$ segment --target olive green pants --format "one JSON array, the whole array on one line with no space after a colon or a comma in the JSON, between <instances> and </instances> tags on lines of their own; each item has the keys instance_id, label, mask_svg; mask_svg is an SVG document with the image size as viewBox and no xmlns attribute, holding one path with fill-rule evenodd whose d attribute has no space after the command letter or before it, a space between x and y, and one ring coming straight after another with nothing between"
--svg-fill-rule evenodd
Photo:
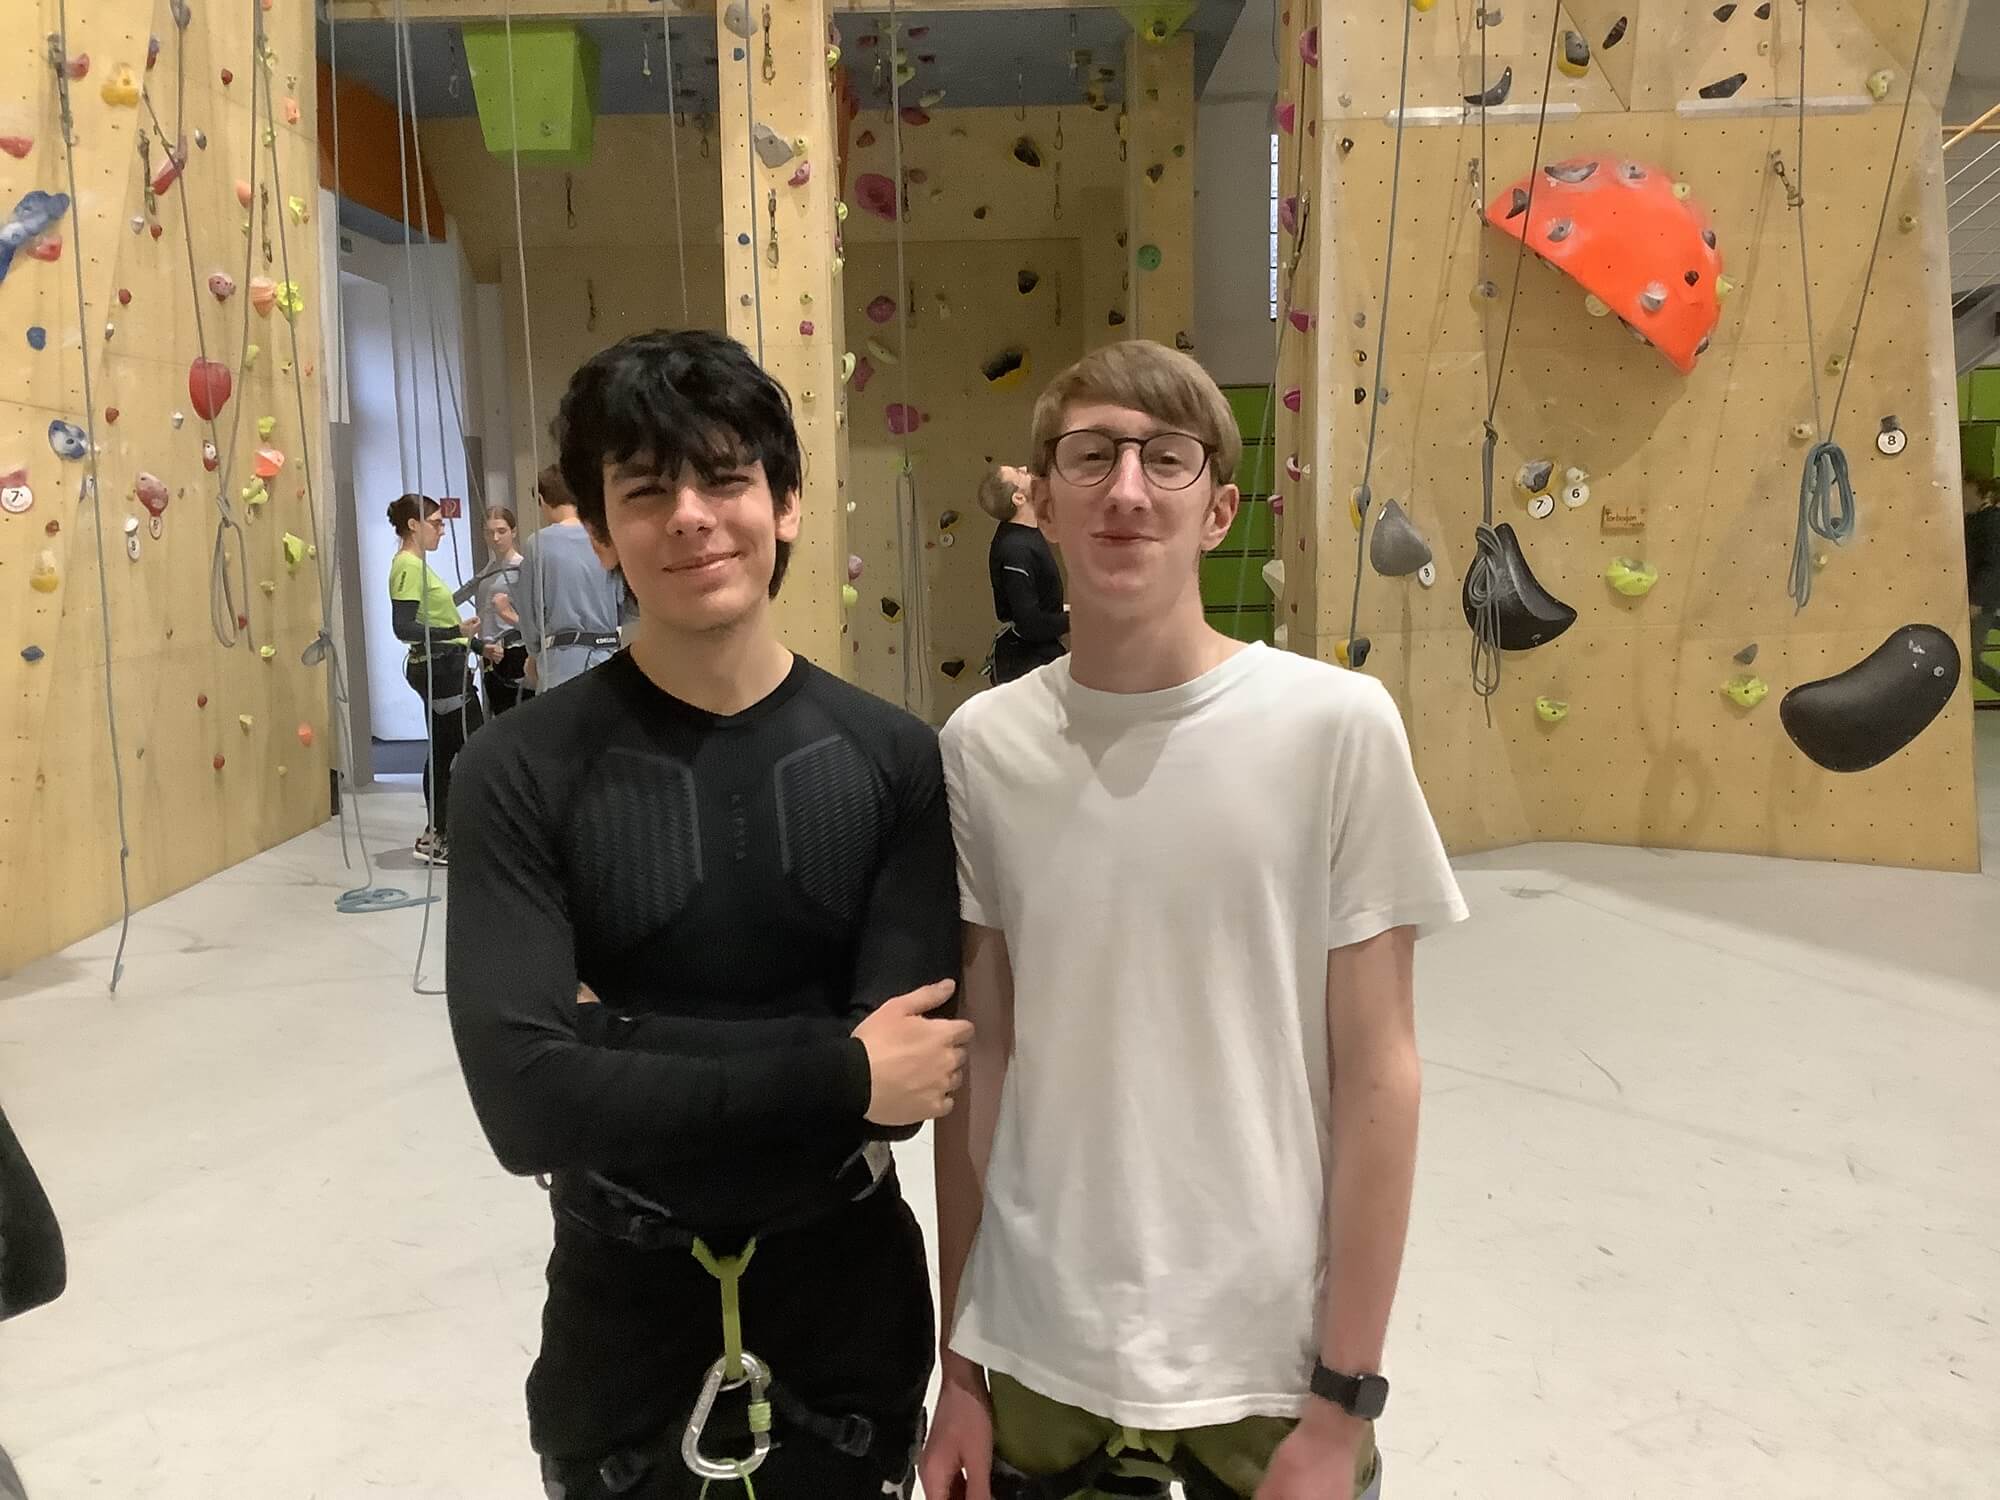
<instances>
[{"instance_id":1,"label":"olive green pants","mask_svg":"<svg viewBox=\"0 0 2000 1500\"><path fill-rule=\"evenodd\" d=\"M992 1372L990 1385L997 1457L1028 1475L1054 1475L1081 1461L1127 1431L1118 1424L1035 1393L1003 1373ZM1113 1473L1168 1479L1173 1475L1164 1457L1180 1447L1246 1500L1254 1495L1278 1446L1297 1424L1289 1418L1257 1416L1226 1424L1165 1433L1127 1434L1127 1447ZM1371 1428L1357 1455L1353 1494L1357 1500L1375 1500L1380 1491L1380 1464ZM1109 1500L1094 1489L1077 1493L1071 1500Z\"/></svg>"}]
</instances>

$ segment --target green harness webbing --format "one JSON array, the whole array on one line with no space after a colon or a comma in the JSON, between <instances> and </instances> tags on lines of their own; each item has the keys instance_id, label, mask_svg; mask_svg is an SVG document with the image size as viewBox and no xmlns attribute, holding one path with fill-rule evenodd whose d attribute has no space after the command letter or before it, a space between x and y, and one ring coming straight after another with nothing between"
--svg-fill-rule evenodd
<instances>
[{"instance_id":1,"label":"green harness webbing","mask_svg":"<svg viewBox=\"0 0 2000 1500\"><path fill-rule=\"evenodd\" d=\"M763 1361L743 1347L739 1284L757 1246L752 1238L736 1256L718 1258L699 1237L692 1243L693 1258L719 1283L722 1314L723 1353L709 1371L683 1439L682 1456L688 1468L704 1480L700 1494L705 1499L712 1484L718 1480L740 1482L749 1500L755 1500L756 1492L751 1477L769 1453L773 1414L768 1396L770 1371ZM712 1459L702 1452L701 1441L718 1395L746 1384L750 1385L749 1426L754 1444L749 1456L737 1459Z\"/></svg>"}]
</instances>

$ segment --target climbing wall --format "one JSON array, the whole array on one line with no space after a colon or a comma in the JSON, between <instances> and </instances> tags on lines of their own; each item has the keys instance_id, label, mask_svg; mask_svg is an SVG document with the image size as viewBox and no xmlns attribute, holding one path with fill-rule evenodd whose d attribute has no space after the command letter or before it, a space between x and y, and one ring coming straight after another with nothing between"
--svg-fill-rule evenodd
<instances>
[{"instance_id":1,"label":"climbing wall","mask_svg":"<svg viewBox=\"0 0 2000 1500\"><path fill-rule=\"evenodd\" d=\"M1941 697L1950 654L1967 648L1938 119L1964 5L1938 4L1913 78L1920 1L1813 4L1808 19L1803 176L1798 135L1799 9L1791 4L1572 3L1557 21L1590 51L1554 73L1540 161L1548 166L1603 152L1608 192L1632 162L1713 227L1723 272L1719 326L1689 376L1591 305L1578 281L1531 254L1515 273L1519 242L1482 222L1477 204L1530 177L1553 14L1548 0L1512 5L1482 34L1470 2L1414 14L1398 208L1391 214L1404 5L1374 0L1322 18L1305 104L1322 118L1311 246L1321 265L1303 347L1284 366L1307 412L1292 452L1307 471L1284 536L1291 645L1333 658L1346 646L1359 540L1350 509L1375 419L1371 518L1396 499L1435 552L1435 582L1386 577L1362 560L1358 633L1373 643L1366 665L1402 703L1432 806L1455 849L1561 838L1964 869L1977 863L1968 706L1962 690L1903 749L1858 775L1822 770L1785 731L1779 707L1787 692L1857 664L1908 624L1930 624L1950 638L1919 655L1899 645L1899 682L1845 712L1878 725L1896 716L1896 694ZM1462 585L1476 553L1482 421L1505 341L1495 521L1512 524L1535 579L1578 616L1548 644L1506 654L1490 713L1474 693ZM1797 610L1786 592L1807 450L1814 440L1814 373L1827 411L1848 376L1835 436L1851 462L1859 525L1845 544L1809 538L1810 602ZM1851 364L1845 367L1886 187L1889 215ZM1810 336L1791 187L1801 187L1813 292ZM1633 251L1677 284L1687 257L1648 239ZM1516 487L1516 472L1539 460L1552 468L1541 496ZM1462 101L1489 86L1483 185L1480 115ZM1386 305L1384 248L1393 217L1398 237ZM1580 212L1589 234L1618 231ZM1906 99L1910 121L1890 176Z\"/></svg>"},{"instance_id":2,"label":"climbing wall","mask_svg":"<svg viewBox=\"0 0 2000 1500\"><path fill-rule=\"evenodd\" d=\"M57 0L23 1L0 14L0 215L13 215L0 244L21 243L0 281L0 626L0 703L6 704L0 762L0 973L107 924L120 912L116 776L122 772L133 904L143 905L317 824L328 815L328 669L300 661L321 628L320 558L303 485L309 469L323 507L325 449L317 373L319 271L310 10L290 5L267 11L268 61L257 60L251 8L109 0L69 5L67 34ZM222 395L221 381L190 376L205 341L230 390L212 429L195 398ZM210 602L219 515L225 506L238 528L227 532L228 602ZM69 79L73 147L68 150L48 37L58 33ZM28 195L66 193L73 152L77 199L51 224ZM106 677L118 727L115 761L107 727ZM229 278L227 300L210 289L212 277ZM96 504L87 483L95 440Z\"/></svg>"}]
</instances>

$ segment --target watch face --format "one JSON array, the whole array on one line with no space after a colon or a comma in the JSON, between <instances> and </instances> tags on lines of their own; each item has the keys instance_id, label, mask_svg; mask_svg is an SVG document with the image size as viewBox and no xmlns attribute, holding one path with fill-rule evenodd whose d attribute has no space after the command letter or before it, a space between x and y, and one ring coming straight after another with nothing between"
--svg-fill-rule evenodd
<instances>
[{"instance_id":1,"label":"watch face","mask_svg":"<svg viewBox=\"0 0 2000 1500\"><path fill-rule=\"evenodd\" d=\"M1385 1410L1388 1394L1388 1381L1379 1374L1359 1377L1351 1411L1358 1418L1372 1421L1380 1417Z\"/></svg>"}]
</instances>

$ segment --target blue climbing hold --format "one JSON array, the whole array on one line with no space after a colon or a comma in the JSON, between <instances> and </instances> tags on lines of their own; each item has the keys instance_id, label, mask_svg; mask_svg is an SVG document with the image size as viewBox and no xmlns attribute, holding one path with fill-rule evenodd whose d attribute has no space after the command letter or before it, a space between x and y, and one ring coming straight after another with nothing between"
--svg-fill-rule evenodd
<instances>
[{"instance_id":1,"label":"blue climbing hold","mask_svg":"<svg viewBox=\"0 0 2000 1500\"><path fill-rule=\"evenodd\" d=\"M37 351L45 350L47 343L47 330L38 324L27 329L27 341L31 348Z\"/></svg>"},{"instance_id":2,"label":"blue climbing hold","mask_svg":"<svg viewBox=\"0 0 2000 1500\"><path fill-rule=\"evenodd\" d=\"M4 281L17 254L45 234L68 210L71 201L66 194L33 190L23 196L8 219L0 225L0 283Z\"/></svg>"},{"instance_id":3,"label":"blue climbing hold","mask_svg":"<svg viewBox=\"0 0 2000 1500\"><path fill-rule=\"evenodd\" d=\"M45 654L40 646L31 644L21 649L20 654L24 661L32 664L42 660Z\"/></svg>"},{"instance_id":4,"label":"blue climbing hold","mask_svg":"<svg viewBox=\"0 0 2000 1500\"><path fill-rule=\"evenodd\" d=\"M58 457L67 460L79 460L87 455L89 444L85 430L75 424L61 419L54 419L49 425L48 434L51 447Z\"/></svg>"}]
</instances>

